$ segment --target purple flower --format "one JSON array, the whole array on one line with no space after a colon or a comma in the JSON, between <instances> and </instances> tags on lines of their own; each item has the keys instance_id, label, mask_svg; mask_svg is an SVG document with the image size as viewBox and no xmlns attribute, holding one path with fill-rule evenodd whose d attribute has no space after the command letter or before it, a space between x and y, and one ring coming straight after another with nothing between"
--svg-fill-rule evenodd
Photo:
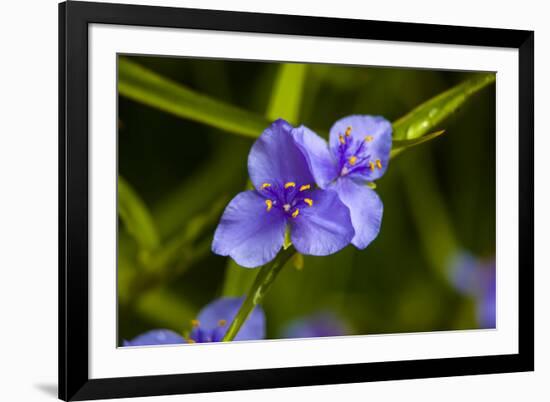
<instances>
[{"instance_id":1,"label":"purple flower","mask_svg":"<svg viewBox=\"0 0 550 402\"><path fill-rule=\"evenodd\" d=\"M207 342L220 342L225 334L230 324L237 314L245 298L222 298L214 301L203 308L196 319L192 323L192 329L188 341L200 343ZM263 311L260 307L256 307L252 312L235 337L234 341L256 340L265 338L265 315Z\"/></svg>"},{"instance_id":2,"label":"purple flower","mask_svg":"<svg viewBox=\"0 0 550 402\"><path fill-rule=\"evenodd\" d=\"M349 332L348 326L340 319L333 314L328 312L321 313L318 313L309 317L295 320L290 323L284 330L283 335L286 338L308 338L315 337L338 336L342 336L348 334Z\"/></svg>"},{"instance_id":3,"label":"purple flower","mask_svg":"<svg viewBox=\"0 0 550 402\"><path fill-rule=\"evenodd\" d=\"M478 321L481 327L486 328L494 328L496 325L496 268L494 259L484 261L477 258L466 252L461 252L454 257L450 267L450 277L451 281L457 290L463 294L473 297L476 301L476 312Z\"/></svg>"},{"instance_id":4,"label":"purple flower","mask_svg":"<svg viewBox=\"0 0 550 402\"><path fill-rule=\"evenodd\" d=\"M242 192L232 199L226 208L214 235L212 251L217 254L231 257L241 266L251 268L265 264L274 258L283 245L285 238L285 231L289 230L291 240L297 251L303 254L322 256L334 253L346 246L353 239L354 232L348 209L339 199L337 193L314 188L315 182L305 157L295 143L293 136L294 128L284 120L279 119L266 129L252 147L248 159L248 171L255 190Z\"/></svg>"},{"instance_id":5,"label":"purple flower","mask_svg":"<svg viewBox=\"0 0 550 402\"><path fill-rule=\"evenodd\" d=\"M149 331L140 335L129 341L123 340L123 346L136 346L192 343L220 342L237 313L245 298L220 298L205 306L199 313L198 318L191 321L191 330L187 339L173 331L166 329L158 329ZM265 339L265 316L263 311L260 307L256 307L241 328L234 340L236 341Z\"/></svg>"},{"instance_id":6,"label":"purple flower","mask_svg":"<svg viewBox=\"0 0 550 402\"><path fill-rule=\"evenodd\" d=\"M381 177L387 168L390 156L392 141L392 124L380 116L354 115L339 119L331 128L329 144L323 139L303 125L293 131L297 143L305 156L317 184L324 189L332 189L337 192L341 201L349 208L352 222L355 232L352 242L358 249L363 249L374 240L379 233L383 210L383 205L376 192L366 185Z\"/></svg>"},{"instance_id":7,"label":"purple flower","mask_svg":"<svg viewBox=\"0 0 550 402\"><path fill-rule=\"evenodd\" d=\"M151 330L137 336L130 341L124 340L123 342L123 346L133 346L156 345L177 344L182 343L186 343L183 337L175 332L171 330L165 329L157 329L155 330Z\"/></svg>"}]
</instances>

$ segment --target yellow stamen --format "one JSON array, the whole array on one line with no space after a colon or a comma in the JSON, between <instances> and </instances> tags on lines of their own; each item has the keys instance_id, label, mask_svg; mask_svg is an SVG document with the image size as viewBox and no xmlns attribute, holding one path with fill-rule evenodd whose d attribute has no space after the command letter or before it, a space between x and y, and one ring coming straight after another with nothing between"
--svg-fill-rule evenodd
<instances>
[{"instance_id":1,"label":"yellow stamen","mask_svg":"<svg viewBox=\"0 0 550 402\"><path fill-rule=\"evenodd\" d=\"M370 142L374 140L374 137L370 135L368 135L365 137L365 141L368 142Z\"/></svg>"},{"instance_id":2,"label":"yellow stamen","mask_svg":"<svg viewBox=\"0 0 550 402\"><path fill-rule=\"evenodd\" d=\"M268 212L272 209L273 203L273 201L268 199L264 201L266 202L265 203L267 207L266 209Z\"/></svg>"},{"instance_id":3,"label":"yellow stamen","mask_svg":"<svg viewBox=\"0 0 550 402\"><path fill-rule=\"evenodd\" d=\"M299 210L297 207L293 213L292 212L292 217L295 218L299 215Z\"/></svg>"},{"instance_id":4,"label":"yellow stamen","mask_svg":"<svg viewBox=\"0 0 550 402\"><path fill-rule=\"evenodd\" d=\"M377 169L382 169L382 165L380 160L378 160L380 159L376 160L376 166L379 168Z\"/></svg>"},{"instance_id":5,"label":"yellow stamen","mask_svg":"<svg viewBox=\"0 0 550 402\"><path fill-rule=\"evenodd\" d=\"M349 158L349 162L351 166L354 166L357 160L357 157L356 156L352 156Z\"/></svg>"},{"instance_id":6,"label":"yellow stamen","mask_svg":"<svg viewBox=\"0 0 550 402\"><path fill-rule=\"evenodd\" d=\"M200 326L200 322L197 320L195 319L191 321L192 326L195 327L196 327Z\"/></svg>"},{"instance_id":7,"label":"yellow stamen","mask_svg":"<svg viewBox=\"0 0 550 402\"><path fill-rule=\"evenodd\" d=\"M310 184L305 184L307 185L302 185L299 189L299 191L303 191L308 190L312 187L311 186Z\"/></svg>"},{"instance_id":8,"label":"yellow stamen","mask_svg":"<svg viewBox=\"0 0 550 402\"><path fill-rule=\"evenodd\" d=\"M305 198L304 201L307 205L308 203L308 205L310 208L313 204L313 200L309 198Z\"/></svg>"},{"instance_id":9,"label":"yellow stamen","mask_svg":"<svg viewBox=\"0 0 550 402\"><path fill-rule=\"evenodd\" d=\"M285 182L284 188L287 189L290 187L294 187L296 186L295 182L287 182L286 184Z\"/></svg>"},{"instance_id":10,"label":"yellow stamen","mask_svg":"<svg viewBox=\"0 0 550 402\"><path fill-rule=\"evenodd\" d=\"M341 135L339 135L339 141L341 144L345 144L345 138Z\"/></svg>"},{"instance_id":11,"label":"yellow stamen","mask_svg":"<svg viewBox=\"0 0 550 402\"><path fill-rule=\"evenodd\" d=\"M351 126L348 126L345 132L346 137L350 137L352 128Z\"/></svg>"},{"instance_id":12,"label":"yellow stamen","mask_svg":"<svg viewBox=\"0 0 550 402\"><path fill-rule=\"evenodd\" d=\"M263 189L270 187L271 187L271 184L269 183L263 183L261 187Z\"/></svg>"},{"instance_id":13,"label":"yellow stamen","mask_svg":"<svg viewBox=\"0 0 550 402\"><path fill-rule=\"evenodd\" d=\"M223 319L220 319L218 322L218 326L223 327L226 325L227 321Z\"/></svg>"},{"instance_id":14,"label":"yellow stamen","mask_svg":"<svg viewBox=\"0 0 550 402\"><path fill-rule=\"evenodd\" d=\"M196 343L196 341L190 338L189 337L186 341L188 342L186 343L192 344Z\"/></svg>"},{"instance_id":15,"label":"yellow stamen","mask_svg":"<svg viewBox=\"0 0 550 402\"><path fill-rule=\"evenodd\" d=\"M375 164L373 162L369 162L369 164L371 171L374 171L375 169Z\"/></svg>"}]
</instances>

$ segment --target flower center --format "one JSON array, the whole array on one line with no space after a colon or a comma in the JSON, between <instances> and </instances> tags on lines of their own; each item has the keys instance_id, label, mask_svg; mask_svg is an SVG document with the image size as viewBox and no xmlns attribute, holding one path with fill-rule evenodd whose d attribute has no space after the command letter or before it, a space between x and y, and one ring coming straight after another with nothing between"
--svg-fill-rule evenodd
<instances>
[{"instance_id":1,"label":"flower center","mask_svg":"<svg viewBox=\"0 0 550 402\"><path fill-rule=\"evenodd\" d=\"M198 320L191 320L192 329L190 334L187 339L187 343L198 343L217 342L221 342L226 331L227 320L221 319L217 321L217 326L214 328L203 328Z\"/></svg>"},{"instance_id":2,"label":"flower center","mask_svg":"<svg viewBox=\"0 0 550 402\"><path fill-rule=\"evenodd\" d=\"M368 173L369 171L374 172L376 168L382 169L382 164L380 159L374 159L368 151L366 144L372 142L375 138L371 135L367 135L362 139L357 139L351 136L352 126L348 126L344 134L339 134L339 141L337 153L338 165L340 176L344 176L356 172Z\"/></svg>"},{"instance_id":3,"label":"flower center","mask_svg":"<svg viewBox=\"0 0 550 402\"><path fill-rule=\"evenodd\" d=\"M269 212L274 208L279 209L290 219L294 219L298 217L300 213L300 209L313 206L314 202L311 196L312 188L311 184L298 184L294 181L290 181L285 183L263 183L261 187L261 193L265 198L266 211Z\"/></svg>"}]
</instances>

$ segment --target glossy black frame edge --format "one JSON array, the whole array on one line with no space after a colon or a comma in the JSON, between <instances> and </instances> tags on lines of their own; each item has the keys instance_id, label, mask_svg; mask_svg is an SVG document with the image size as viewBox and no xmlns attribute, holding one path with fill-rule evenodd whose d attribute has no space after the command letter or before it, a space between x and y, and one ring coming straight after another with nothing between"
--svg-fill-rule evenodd
<instances>
[{"instance_id":1,"label":"glossy black frame edge","mask_svg":"<svg viewBox=\"0 0 550 402\"><path fill-rule=\"evenodd\" d=\"M534 33L530 31L310 17L176 8L69 1L59 4L59 398L66 400L81 400L281 387L467 375L526 371L534 371L534 90ZM469 357L289 368L100 379L88 379L88 101L88 27L89 23L98 23L318 36L519 48L519 242L519 354Z\"/></svg>"}]
</instances>

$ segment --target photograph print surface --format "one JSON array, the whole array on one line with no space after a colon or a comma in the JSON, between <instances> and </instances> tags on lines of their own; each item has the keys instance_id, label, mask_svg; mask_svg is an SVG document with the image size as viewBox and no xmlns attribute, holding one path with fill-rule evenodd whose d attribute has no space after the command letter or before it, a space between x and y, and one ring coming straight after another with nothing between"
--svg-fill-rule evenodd
<instances>
[{"instance_id":1,"label":"photograph print surface","mask_svg":"<svg viewBox=\"0 0 550 402\"><path fill-rule=\"evenodd\" d=\"M118 346L125 347L176 345L187 347L200 343L487 329L496 328L495 203L495 73L440 70L126 55L118 55Z\"/></svg>"}]
</instances>

